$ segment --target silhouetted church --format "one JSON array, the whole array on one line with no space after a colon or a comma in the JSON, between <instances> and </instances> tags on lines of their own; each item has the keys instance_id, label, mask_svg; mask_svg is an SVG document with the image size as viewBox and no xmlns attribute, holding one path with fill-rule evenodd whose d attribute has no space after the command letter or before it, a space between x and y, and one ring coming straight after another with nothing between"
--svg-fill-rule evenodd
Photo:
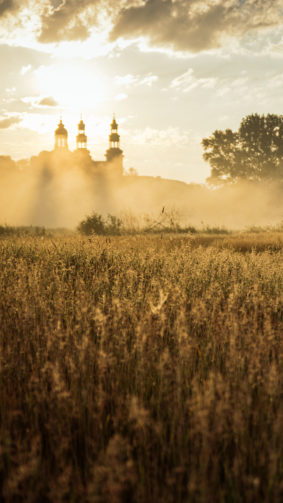
<instances>
[{"instance_id":1,"label":"silhouetted church","mask_svg":"<svg viewBox=\"0 0 283 503\"><path fill-rule=\"evenodd\" d=\"M120 147L120 136L118 133L118 125L114 115L111 125L110 124L111 130L109 137L109 147L105 153L106 161L96 161L92 159L87 148L87 137L85 131L85 125L82 119L80 121L78 125L78 133L76 139L76 149L73 153L83 162L91 163L93 167L98 169L102 173L109 173L117 175L123 175L123 152ZM55 132L55 136L54 151L63 155L69 153L68 142L68 132L64 126L64 125L61 119Z\"/></svg>"}]
</instances>

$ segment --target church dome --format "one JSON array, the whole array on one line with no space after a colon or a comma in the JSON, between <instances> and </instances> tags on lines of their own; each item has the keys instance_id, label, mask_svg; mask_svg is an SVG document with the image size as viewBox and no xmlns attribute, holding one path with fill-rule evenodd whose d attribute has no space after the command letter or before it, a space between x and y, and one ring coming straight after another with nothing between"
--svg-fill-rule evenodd
<instances>
[{"instance_id":1,"label":"church dome","mask_svg":"<svg viewBox=\"0 0 283 503\"><path fill-rule=\"evenodd\" d=\"M55 131L55 135L58 135L67 136L68 134L67 130L65 128L63 122L62 124L62 120L61 119L59 125L58 123L58 127Z\"/></svg>"}]
</instances>

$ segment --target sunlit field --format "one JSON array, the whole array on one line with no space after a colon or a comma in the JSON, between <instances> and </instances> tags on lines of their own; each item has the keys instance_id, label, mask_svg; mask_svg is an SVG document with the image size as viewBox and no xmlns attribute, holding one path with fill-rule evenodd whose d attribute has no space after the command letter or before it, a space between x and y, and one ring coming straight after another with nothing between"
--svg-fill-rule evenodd
<instances>
[{"instance_id":1,"label":"sunlit field","mask_svg":"<svg viewBox=\"0 0 283 503\"><path fill-rule=\"evenodd\" d=\"M2 500L6 502L62 502L139 503L281 502L283 497L283 259L283 232L262 234L200 235L145 235L110 237L52 236L2 236L0 240L0 473Z\"/></svg>"}]
</instances>

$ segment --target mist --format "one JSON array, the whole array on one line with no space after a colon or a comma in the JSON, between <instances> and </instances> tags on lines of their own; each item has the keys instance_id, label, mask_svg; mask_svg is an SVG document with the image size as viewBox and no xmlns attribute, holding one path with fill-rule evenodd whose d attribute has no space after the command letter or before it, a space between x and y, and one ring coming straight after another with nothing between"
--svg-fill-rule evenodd
<instances>
[{"instance_id":1,"label":"mist","mask_svg":"<svg viewBox=\"0 0 283 503\"><path fill-rule=\"evenodd\" d=\"M174 180L125 174L121 177L115 170L115 163L109 168L105 163L94 163L88 154L43 152L39 155L28 160L15 162L9 157L0 156L0 225L23 225L42 226L53 228L61 227L73 229L87 216L95 212L104 215L110 214L120 216L127 226L139 225L148 218L156 218L165 206L167 212L172 212L181 226L222 226L229 229L243 229L253 226L273 226L283 221L283 185L277 182L254 183L245 181L216 188L205 185L189 184Z\"/></svg>"}]
</instances>

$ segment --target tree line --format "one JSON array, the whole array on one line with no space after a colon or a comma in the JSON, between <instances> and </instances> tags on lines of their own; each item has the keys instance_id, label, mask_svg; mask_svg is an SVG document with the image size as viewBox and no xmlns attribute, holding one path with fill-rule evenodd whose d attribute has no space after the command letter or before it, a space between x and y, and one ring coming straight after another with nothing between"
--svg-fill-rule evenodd
<instances>
[{"instance_id":1,"label":"tree line","mask_svg":"<svg viewBox=\"0 0 283 503\"><path fill-rule=\"evenodd\" d=\"M231 182L241 180L259 181L268 180L283 180L283 115L269 114L265 115L251 114L242 119L240 126L237 132L230 129L214 131L211 136L202 140L202 144L204 151L203 158L210 164L211 170L211 175L208 181L214 183Z\"/></svg>"}]
</instances>

